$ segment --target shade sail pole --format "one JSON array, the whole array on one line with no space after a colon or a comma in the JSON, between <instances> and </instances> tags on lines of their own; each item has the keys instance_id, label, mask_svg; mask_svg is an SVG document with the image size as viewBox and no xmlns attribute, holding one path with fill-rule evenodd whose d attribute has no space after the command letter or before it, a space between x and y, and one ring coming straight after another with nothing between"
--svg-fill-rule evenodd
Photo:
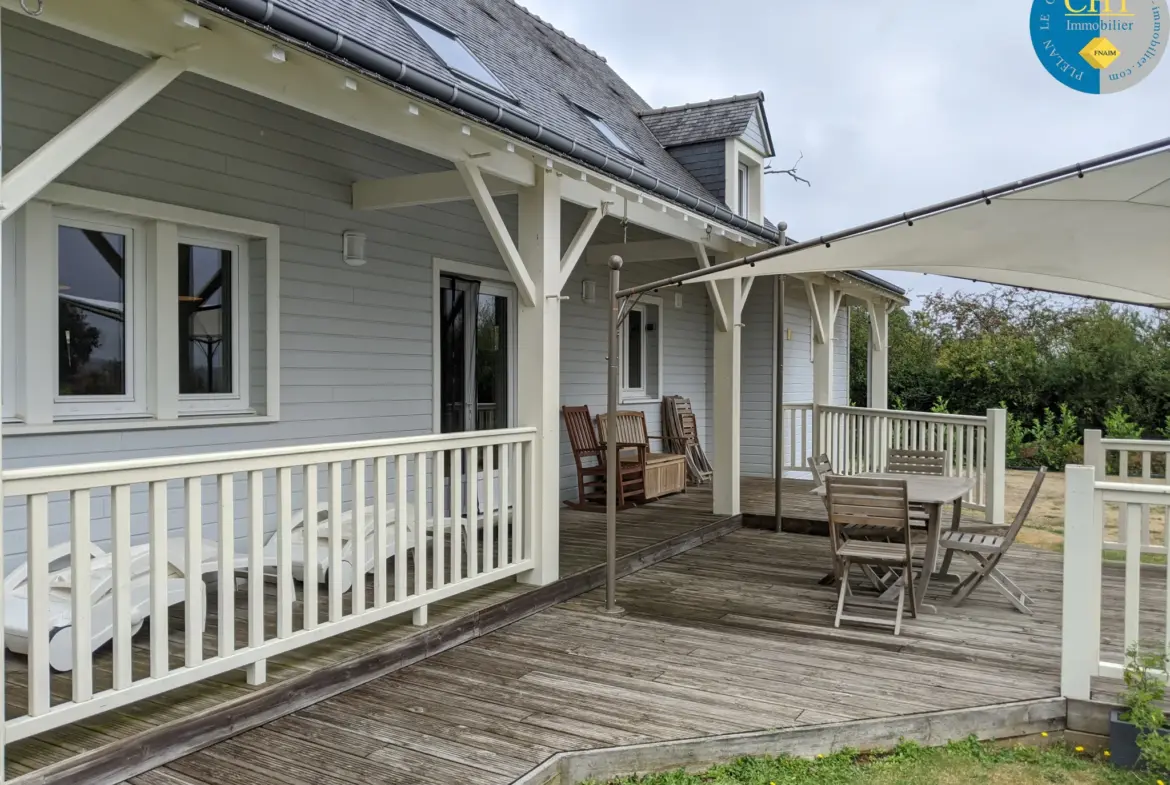
<instances>
[{"instance_id":1,"label":"shade sail pole","mask_svg":"<svg viewBox=\"0 0 1170 785\"><path fill-rule=\"evenodd\" d=\"M616 425L618 390L618 330L620 322L622 301L618 294L620 286L620 272L623 262L620 256L614 255L609 259L610 273L610 292L611 308L608 327L608 359L606 439L606 594L605 613L617 614L623 611L616 603L616 538L617 484L620 480L619 467L618 436Z\"/></svg>"}]
</instances>

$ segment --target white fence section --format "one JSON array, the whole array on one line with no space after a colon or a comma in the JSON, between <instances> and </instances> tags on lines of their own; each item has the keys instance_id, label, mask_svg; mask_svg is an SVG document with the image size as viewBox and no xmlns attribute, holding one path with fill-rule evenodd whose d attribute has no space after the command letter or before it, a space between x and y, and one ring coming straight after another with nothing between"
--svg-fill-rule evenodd
<instances>
[{"instance_id":1,"label":"white fence section","mask_svg":"<svg viewBox=\"0 0 1170 785\"><path fill-rule=\"evenodd\" d=\"M1105 438L1099 430L1086 430L1084 434L1084 463L1094 468L1097 482L1113 482L1143 485L1169 485L1167 469L1170 458L1170 441L1156 440L1132 440ZM1150 554L1170 554L1166 532L1170 508L1163 499L1161 504L1143 503L1140 507L1140 522L1137 530L1140 552ZM1101 546L1105 551L1126 551L1131 534L1125 526L1118 525L1115 516L1109 516L1103 523Z\"/></svg>"},{"instance_id":2,"label":"white fence section","mask_svg":"<svg viewBox=\"0 0 1170 785\"><path fill-rule=\"evenodd\" d=\"M25 658L8 658L11 672L27 659L27 714L3 718L7 743L239 668L246 668L250 684L265 680L266 659L396 615L413 611L415 624L426 624L427 605L534 568L533 428L491 431L12 471L4 473L4 495L23 502L28 516L28 562L8 575L3 585L5 645ZM50 508L63 505L68 513L67 535L56 525L50 538ZM109 549L98 546L105 539L90 522L109 518ZM141 499L146 515L134 515L146 531L136 532L130 515ZM136 635L146 622L149 634Z\"/></svg>"},{"instance_id":3,"label":"white fence section","mask_svg":"<svg viewBox=\"0 0 1170 785\"><path fill-rule=\"evenodd\" d=\"M835 470L847 474L885 471L888 450L893 449L945 450L948 454L947 475L975 478L977 484L964 500L964 506L985 512L988 520L997 523L1004 522L1004 495L1006 479L1006 411L999 409L988 410L985 416L952 415L854 407L816 406L816 451L827 453Z\"/></svg>"},{"instance_id":4,"label":"white fence section","mask_svg":"<svg viewBox=\"0 0 1170 785\"><path fill-rule=\"evenodd\" d=\"M815 408L814 403L784 403L783 421L785 441L783 452L783 471L788 472L808 472L808 459L813 453L814 442Z\"/></svg>"},{"instance_id":5,"label":"white fence section","mask_svg":"<svg viewBox=\"0 0 1170 785\"><path fill-rule=\"evenodd\" d=\"M1142 508L1149 506L1164 507L1170 504L1170 485L1103 481L1097 479L1095 466L1069 466L1065 470L1066 485L1063 584L1062 664L1062 693L1065 697L1089 700L1091 679L1095 676L1121 678L1124 669L1126 648L1143 641L1139 610L1142 594ZM1124 590L1120 599L1123 609L1114 608L1118 600L1103 597L1101 546L1105 521L1114 515L1125 536ZM1119 644L1103 651L1101 629L1103 617L1111 621L1123 619L1123 636ZM1170 595L1165 596L1156 645L1170 644ZM1147 569L1167 570L1164 566L1147 565Z\"/></svg>"}]
</instances>

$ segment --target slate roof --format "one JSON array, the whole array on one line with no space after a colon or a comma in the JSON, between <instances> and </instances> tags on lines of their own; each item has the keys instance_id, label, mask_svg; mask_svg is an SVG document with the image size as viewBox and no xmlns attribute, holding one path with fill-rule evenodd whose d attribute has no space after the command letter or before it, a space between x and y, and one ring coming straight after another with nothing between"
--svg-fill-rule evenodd
<instances>
[{"instance_id":1,"label":"slate roof","mask_svg":"<svg viewBox=\"0 0 1170 785\"><path fill-rule=\"evenodd\" d=\"M629 161L664 182L721 204L664 149L639 116L652 108L595 52L561 32L511 0L400 0L397 5L455 33L516 99L517 108L545 126L597 149L621 157L574 104L598 115L625 141L641 161ZM355 40L391 55L428 74L448 81L459 78L419 39L387 0L274 0L277 4ZM501 98L464 80L461 85L497 103Z\"/></svg>"},{"instance_id":2,"label":"slate roof","mask_svg":"<svg viewBox=\"0 0 1170 785\"><path fill-rule=\"evenodd\" d=\"M745 131L753 115L764 99L763 92L749 94L672 107L667 107L641 112L642 121L665 148L739 136Z\"/></svg>"}]
</instances>

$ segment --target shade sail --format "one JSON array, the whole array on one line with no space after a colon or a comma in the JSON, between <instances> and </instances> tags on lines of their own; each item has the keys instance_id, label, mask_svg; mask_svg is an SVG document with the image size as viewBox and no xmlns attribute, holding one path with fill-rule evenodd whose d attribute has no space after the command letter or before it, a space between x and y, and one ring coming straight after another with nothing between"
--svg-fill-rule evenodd
<instances>
[{"instance_id":1,"label":"shade sail","mask_svg":"<svg viewBox=\"0 0 1170 785\"><path fill-rule=\"evenodd\" d=\"M886 227L846 235L829 243L812 241L785 249L785 253L755 262L753 267L729 266L689 279L688 283L736 277L861 269L873 271L894 270L936 274L1146 305L1170 307L1170 140L1142 147L1158 150L1128 157L1079 173L1065 174L1026 188L1003 186L985 192L1000 194L910 220L893 218Z\"/></svg>"}]
</instances>

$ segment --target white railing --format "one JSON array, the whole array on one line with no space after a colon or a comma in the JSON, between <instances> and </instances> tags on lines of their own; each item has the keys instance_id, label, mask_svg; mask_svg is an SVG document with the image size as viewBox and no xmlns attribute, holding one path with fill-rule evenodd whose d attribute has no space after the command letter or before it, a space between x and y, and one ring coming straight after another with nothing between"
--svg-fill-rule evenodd
<instances>
[{"instance_id":1,"label":"white railing","mask_svg":"<svg viewBox=\"0 0 1170 785\"><path fill-rule=\"evenodd\" d=\"M889 449L945 450L948 454L947 475L975 478L975 486L963 501L966 507L984 512L989 522L1002 523L1004 519L1004 495L1006 479L1006 411L998 409L989 410L985 416L952 415L893 410L818 405L816 409L815 452L827 454L835 470L849 475L884 471Z\"/></svg>"},{"instance_id":2,"label":"white railing","mask_svg":"<svg viewBox=\"0 0 1170 785\"><path fill-rule=\"evenodd\" d=\"M25 657L8 657L9 673L26 662L27 714L4 717L6 743L236 669L246 667L249 684L264 682L267 659L409 611L415 624L426 624L427 605L534 568L533 429L514 429L12 471L5 473L6 519L27 515L27 563L10 572L4 583L6 645ZM171 606L181 605L182 616L169 619ZM182 618L173 636L168 624ZM149 634L136 635L148 620Z\"/></svg>"},{"instance_id":3,"label":"white railing","mask_svg":"<svg viewBox=\"0 0 1170 785\"><path fill-rule=\"evenodd\" d=\"M815 408L814 403L784 403L783 420L785 442L782 454L784 472L806 472L808 468L808 458L813 455L814 439L813 433L815 421L814 414Z\"/></svg>"},{"instance_id":4,"label":"white railing","mask_svg":"<svg viewBox=\"0 0 1170 785\"><path fill-rule=\"evenodd\" d=\"M1170 645L1170 608L1162 582L1142 584L1142 539L1140 535L1143 507L1170 505L1170 484L1143 484L1097 480L1095 466L1067 466L1065 470L1066 491L1065 508L1062 646L1062 695L1088 701L1093 677L1121 678L1124 670L1126 649L1131 645L1143 642L1140 621L1143 588L1156 598L1147 604L1147 612L1156 601L1156 646ZM1124 533L1124 578L1120 593L1114 583L1103 585L1103 573L1118 568L1104 565L1100 556L1105 522L1113 516ZM1165 565L1147 565L1144 569L1167 570ZM1107 626L1103 645L1102 622Z\"/></svg>"},{"instance_id":5,"label":"white railing","mask_svg":"<svg viewBox=\"0 0 1170 785\"><path fill-rule=\"evenodd\" d=\"M1097 482L1115 482L1142 485L1169 485L1167 469L1170 458L1170 441L1158 440L1132 440L1105 438L1100 430L1086 430L1084 434L1084 464L1094 467ZM1140 523L1137 531L1141 553L1168 555L1167 522L1170 518L1170 509L1163 500L1162 504L1145 503L1140 506ZM1126 551L1130 534L1126 527L1118 525L1117 516L1107 516L1103 523L1101 547L1106 551Z\"/></svg>"}]
</instances>

